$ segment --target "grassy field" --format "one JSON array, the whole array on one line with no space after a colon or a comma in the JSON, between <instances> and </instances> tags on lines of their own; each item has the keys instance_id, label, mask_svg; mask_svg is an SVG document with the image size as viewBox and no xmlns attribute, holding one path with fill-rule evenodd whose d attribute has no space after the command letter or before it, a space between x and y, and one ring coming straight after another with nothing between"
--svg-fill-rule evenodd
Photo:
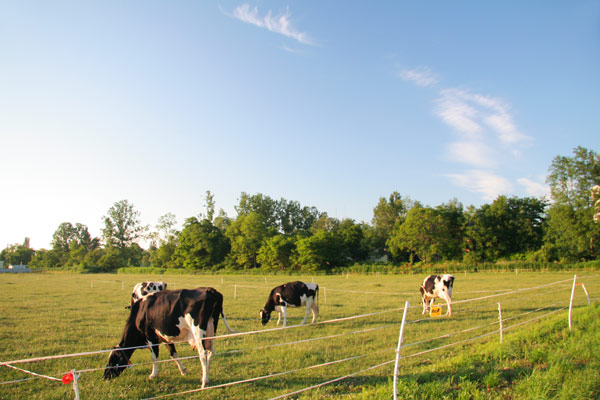
<instances>
[{"instance_id":1,"label":"grassy field","mask_svg":"<svg viewBox=\"0 0 600 400\"><path fill-rule=\"evenodd\" d=\"M589 314L598 308L588 308L586 296L580 287L576 288L574 328L571 333L565 326L574 273L547 273L456 274L453 317L422 317L418 289L425 276L367 275L304 276L294 278L277 276L170 276L42 274L0 275L0 361L109 349L118 343L128 312L124 307L129 304L132 285L143 280L166 280L171 288L216 287L224 296L227 319L234 329L245 332L275 328L275 321L262 328L257 315L272 287L293 279L317 282L321 286L319 322L378 312L365 317L218 340L211 368L211 386L279 373L276 377L180 396L176 398L245 399L267 399L350 374L357 374L340 382L296 395L291 398L391 398L393 364L404 303L407 299L410 304L400 367L400 387L405 398L548 398L535 387L555 364L564 370L566 363L554 363L551 349L564 349L568 356L590 324ZM59 378L70 369L83 370L79 383L82 399L149 398L197 389L201 386L201 368L197 358L183 360L190 374L182 378L173 362L162 363L158 378L148 381L151 370L149 350L135 351L131 361L137 364L111 383L101 380L107 353L14 365L37 373ZM27 381L0 385L0 399L73 399L72 386L40 378L31 379L22 372L0 366L0 383L23 379ZM579 278L593 297L600 292L600 282L594 273L584 273ZM504 344L499 345L498 322L498 301L501 305L505 327ZM181 358L196 355L187 344L180 344L177 349ZM300 323L304 310L292 309L289 325ZM584 358L571 357L577 368L589 372ZM161 359L168 359L166 348L161 347ZM310 367L345 359L349 360L314 368ZM518 367L526 359L531 367ZM419 355L422 351L449 346ZM469 363L478 367L468 370ZM226 332L220 324L220 335ZM524 322L537 318L541 321Z\"/></svg>"}]
</instances>

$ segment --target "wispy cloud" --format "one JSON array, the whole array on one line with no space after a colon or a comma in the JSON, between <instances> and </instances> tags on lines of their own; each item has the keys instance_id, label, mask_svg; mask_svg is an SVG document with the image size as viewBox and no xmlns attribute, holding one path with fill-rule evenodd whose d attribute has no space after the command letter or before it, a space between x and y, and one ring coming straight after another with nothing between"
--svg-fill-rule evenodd
<instances>
[{"instance_id":1,"label":"wispy cloud","mask_svg":"<svg viewBox=\"0 0 600 400\"><path fill-rule=\"evenodd\" d=\"M550 188L546 185L542 183L537 182L527 178L520 178L516 180L520 185L524 187L526 192L529 196L538 197L543 197L550 198Z\"/></svg>"},{"instance_id":2,"label":"wispy cloud","mask_svg":"<svg viewBox=\"0 0 600 400\"><path fill-rule=\"evenodd\" d=\"M436 85L438 81L437 76L427 66L422 68L412 69L402 69L399 73L400 77L404 80L413 82L418 85L423 87L427 87Z\"/></svg>"},{"instance_id":3,"label":"wispy cloud","mask_svg":"<svg viewBox=\"0 0 600 400\"><path fill-rule=\"evenodd\" d=\"M449 158L453 161L477 167L490 168L497 166L497 162L492 148L483 142L474 140L472 141L459 141L448 144L448 152Z\"/></svg>"},{"instance_id":4,"label":"wispy cloud","mask_svg":"<svg viewBox=\"0 0 600 400\"><path fill-rule=\"evenodd\" d=\"M499 195L512 192L513 186L509 180L501 176L488 171L478 170L472 170L465 173L451 174L446 175L457 185L470 191L482 194L484 199L490 201L494 201Z\"/></svg>"},{"instance_id":5,"label":"wispy cloud","mask_svg":"<svg viewBox=\"0 0 600 400\"><path fill-rule=\"evenodd\" d=\"M270 9L262 18L259 14L258 7L251 8L249 4L245 3L235 8L232 15L235 18L243 22L254 25L261 28L264 28L272 32L277 33L296 40L301 43L309 45L314 45L307 33L299 31L292 26L289 11L284 14L276 15L273 15Z\"/></svg>"},{"instance_id":6,"label":"wispy cloud","mask_svg":"<svg viewBox=\"0 0 600 400\"><path fill-rule=\"evenodd\" d=\"M503 143L509 145L525 141L529 138L518 130L509 111L511 107L501 100L493 97L485 96L467 90L450 88L442 90L437 101L436 113L444 122L452 127L460 134L477 134L487 131L494 135Z\"/></svg>"}]
</instances>

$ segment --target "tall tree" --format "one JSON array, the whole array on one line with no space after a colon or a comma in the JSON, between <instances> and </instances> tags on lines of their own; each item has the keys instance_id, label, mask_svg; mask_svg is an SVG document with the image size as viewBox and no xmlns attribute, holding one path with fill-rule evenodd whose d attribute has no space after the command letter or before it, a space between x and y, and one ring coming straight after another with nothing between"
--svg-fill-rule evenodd
<instances>
[{"instance_id":1,"label":"tall tree","mask_svg":"<svg viewBox=\"0 0 600 400\"><path fill-rule=\"evenodd\" d=\"M135 210L134 205L125 200L117 202L108 210L107 215L103 217L104 221L103 237L107 246L112 247L116 247L120 249L124 249L131 245L142 236L147 227L142 226L140 220L140 212Z\"/></svg>"},{"instance_id":2,"label":"tall tree","mask_svg":"<svg viewBox=\"0 0 600 400\"><path fill-rule=\"evenodd\" d=\"M373 228L371 241L371 245L375 250L376 255L382 255L387 254L386 242L390 237L396 224L403 222L409 210L419 203L413 201L409 198L403 198L396 190L387 197L380 197L378 203L374 208L372 222Z\"/></svg>"},{"instance_id":3,"label":"tall tree","mask_svg":"<svg viewBox=\"0 0 600 400\"><path fill-rule=\"evenodd\" d=\"M178 238L178 243L173 256L175 263L189 269L194 270L212 268L223 262L230 249L230 245L229 240L225 237L224 232L214 225L207 219L198 220L197 218L191 217L186 220L182 231Z\"/></svg>"},{"instance_id":4,"label":"tall tree","mask_svg":"<svg viewBox=\"0 0 600 400\"><path fill-rule=\"evenodd\" d=\"M38 261L45 257L49 259L39 263L48 265L54 262L58 258L63 266L79 265L84 259L89 252L99 247L99 238L92 238L86 225L78 223L74 226L70 222L65 222L60 224L56 231L54 232L52 242L52 252L50 253L41 255Z\"/></svg>"},{"instance_id":5,"label":"tall tree","mask_svg":"<svg viewBox=\"0 0 600 400\"><path fill-rule=\"evenodd\" d=\"M579 146L574 149L572 157L562 156L556 156L553 160L548 173L547 182L550 186L552 198L555 204L566 205L576 210L592 208L592 197L591 188L596 185L600 185L600 156L595 152Z\"/></svg>"},{"instance_id":6,"label":"tall tree","mask_svg":"<svg viewBox=\"0 0 600 400\"><path fill-rule=\"evenodd\" d=\"M262 215L256 212L251 212L246 215L241 215L230 225L225 233L230 240L231 244L231 251L230 255L238 266L245 268L253 268L257 267L257 254L262 245L263 241L268 237L274 235L274 229L269 228Z\"/></svg>"},{"instance_id":7,"label":"tall tree","mask_svg":"<svg viewBox=\"0 0 600 400\"><path fill-rule=\"evenodd\" d=\"M258 215L266 226L270 228L279 229L278 218L278 202L267 196L259 193L251 196L244 192L242 192L240 198L239 205L235 207L239 217L240 216L246 216L252 213L254 213Z\"/></svg>"},{"instance_id":8,"label":"tall tree","mask_svg":"<svg viewBox=\"0 0 600 400\"><path fill-rule=\"evenodd\" d=\"M409 251L412 255L425 262L435 261L449 258L449 254L445 254L445 250L448 246L447 244L451 237L450 231L440 211L427 207L416 206L410 209L403 223L397 223L392 234L387 242L391 253L396 257L403 252Z\"/></svg>"},{"instance_id":9,"label":"tall tree","mask_svg":"<svg viewBox=\"0 0 600 400\"><path fill-rule=\"evenodd\" d=\"M548 227L545 242L546 249L551 249L548 253L559 259L577 260L584 259L592 259L598 257L597 243L600 239L600 226L593 222L594 209L593 208L592 187L600 184L600 156L595 152L579 146L575 148L571 157L561 156L556 156L550 167L547 182L550 186L553 203L549 211Z\"/></svg>"},{"instance_id":10,"label":"tall tree","mask_svg":"<svg viewBox=\"0 0 600 400\"><path fill-rule=\"evenodd\" d=\"M210 191L207 191L206 194L205 198L206 204L206 219L211 222L213 222L214 215L215 211L215 204L214 197Z\"/></svg>"}]
</instances>

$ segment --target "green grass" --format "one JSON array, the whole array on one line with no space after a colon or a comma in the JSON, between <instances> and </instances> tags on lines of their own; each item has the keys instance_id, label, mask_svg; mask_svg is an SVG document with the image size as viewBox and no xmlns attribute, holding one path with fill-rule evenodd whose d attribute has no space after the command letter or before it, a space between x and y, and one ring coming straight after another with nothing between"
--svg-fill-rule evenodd
<instances>
[{"instance_id":1,"label":"green grass","mask_svg":"<svg viewBox=\"0 0 600 400\"><path fill-rule=\"evenodd\" d=\"M592 398L585 394L598 394L598 359L588 354L599 354L598 307L589 308L582 290L577 288L574 330L568 333L566 311L507 331L501 346L497 334L415 357L409 355L497 330L497 302L501 303L507 327L568 305L572 283L566 282L543 289L455 304L453 318L422 319L418 289L423 275L338 275L314 277L321 287L319 321L400 308L407 299L415 308L410 308L402 355L400 388L404 398ZM244 399L266 399L359 371L394 359L402 311L393 311L365 318L219 340L211 368L211 386L296 369L300 371L277 377L177 398ZM129 301L131 288L138 281L162 278L154 275L0 274L0 361L108 349L118 342L128 312L124 307ZM190 373L180 377L174 362L161 364L159 377L149 382L150 364L137 365L112 382L102 381L102 370L83 373L79 383L82 398L143 398L195 389L201 386L201 363L196 358L183 361ZM213 286L225 295L225 310L230 326L241 331L262 330L257 314L272 287L292 279L312 281L313 277L250 276L177 276L163 276L171 288ZM454 301L459 301L496 293L491 290L526 288L573 278L571 273L467 274L456 274ZM293 398L391 398L393 363L325 387L308 391ZM0 386L0 399L56 399L73 398L71 386L42 379ZM57 377L72 369L100 369L105 366L107 355L103 354L18 365L22 368ZM0 366L0 382L25 378L23 373ZM581 277L591 295L600 291L596 276ZM150 357L148 350L137 350L132 357L133 363L149 363ZM357 360L314 369L305 367L361 355ZM298 324L305 312L292 308L289 324ZM178 344L179 356L195 356L188 344ZM479 326L485 327L446 338L434 339L449 332L456 332ZM271 346L310 338L314 341L272 347ZM161 359L168 359L166 348L161 347ZM410 345L427 339L431 341L416 345ZM276 327L273 320L266 328ZM226 332L220 324L219 334Z\"/></svg>"}]
</instances>

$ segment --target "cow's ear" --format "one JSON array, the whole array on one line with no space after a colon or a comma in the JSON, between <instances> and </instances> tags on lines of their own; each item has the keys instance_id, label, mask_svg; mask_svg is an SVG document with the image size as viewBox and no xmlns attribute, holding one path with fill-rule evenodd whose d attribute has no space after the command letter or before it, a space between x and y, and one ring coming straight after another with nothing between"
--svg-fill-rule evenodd
<instances>
[{"instance_id":1,"label":"cow's ear","mask_svg":"<svg viewBox=\"0 0 600 400\"><path fill-rule=\"evenodd\" d=\"M144 290L148 285L148 282L143 282L141 286Z\"/></svg>"},{"instance_id":2,"label":"cow's ear","mask_svg":"<svg viewBox=\"0 0 600 400\"><path fill-rule=\"evenodd\" d=\"M421 286L419 290L422 295L424 295L425 291L423 287Z\"/></svg>"},{"instance_id":3,"label":"cow's ear","mask_svg":"<svg viewBox=\"0 0 600 400\"><path fill-rule=\"evenodd\" d=\"M165 291L167 288L167 283L166 282L162 284L165 286L163 286Z\"/></svg>"}]
</instances>

